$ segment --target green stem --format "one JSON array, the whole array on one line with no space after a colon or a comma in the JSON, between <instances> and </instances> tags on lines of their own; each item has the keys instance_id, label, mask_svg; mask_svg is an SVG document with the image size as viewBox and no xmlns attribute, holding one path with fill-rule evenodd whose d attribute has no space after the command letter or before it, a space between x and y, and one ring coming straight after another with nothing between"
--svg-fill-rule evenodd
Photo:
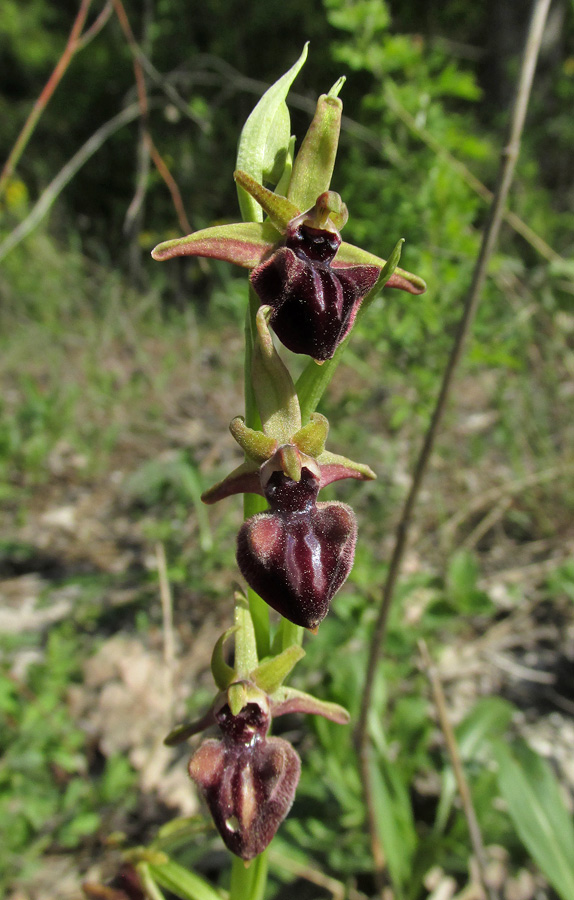
<instances>
[{"instance_id":1,"label":"green stem","mask_svg":"<svg viewBox=\"0 0 574 900\"><path fill-rule=\"evenodd\" d=\"M247 426L258 430L262 427L257 409L252 378L252 362L254 339L256 331L255 320L260 303L259 299L250 286L245 329L245 369L244 374L245 396L245 422ZM256 636L257 648L259 659L268 656L270 651L270 636L269 609L267 605L250 587L248 593L248 600ZM244 518L247 519L266 508L265 499L256 494L244 494Z\"/></svg>"},{"instance_id":2,"label":"green stem","mask_svg":"<svg viewBox=\"0 0 574 900\"><path fill-rule=\"evenodd\" d=\"M232 867L229 900L263 900L267 877L267 849L246 868L245 863L239 857L234 857Z\"/></svg>"}]
</instances>

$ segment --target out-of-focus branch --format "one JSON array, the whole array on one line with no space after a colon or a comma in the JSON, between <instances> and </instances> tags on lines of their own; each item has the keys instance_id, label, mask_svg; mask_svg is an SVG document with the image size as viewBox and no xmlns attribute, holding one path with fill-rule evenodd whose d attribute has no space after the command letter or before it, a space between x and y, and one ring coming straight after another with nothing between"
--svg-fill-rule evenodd
<instances>
[{"instance_id":1,"label":"out-of-focus branch","mask_svg":"<svg viewBox=\"0 0 574 900\"><path fill-rule=\"evenodd\" d=\"M191 232L192 228L187 218L181 194L177 185L166 164L154 143L148 128L148 116L149 106L144 73L140 60L142 53L131 28L122 0L111 0L123 32L132 54L134 71L142 119L142 134L146 149L153 161L160 175L165 182L172 198L180 226L186 234ZM143 201L142 187L141 182L128 212L127 224L133 219Z\"/></svg>"},{"instance_id":2,"label":"out-of-focus branch","mask_svg":"<svg viewBox=\"0 0 574 900\"><path fill-rule=\"evenodd\" d=\"M73 24L64 50L46 84L36 100L28 117L12 149L0 174L0 198L2 195L8 181L11 177L34 130L41 116L76 52L81 46L81 35L92 0L81 0L81 4Z\"/></svg>"},{"instance_id":3,"label":"out-of-focus branch","mask_svg":"<svg viewBox=\"0 0 574 900\"><path fill-rule=\"evenodd\" d=\"M28 215L5 239L0 245L0 261L33 231L48 212L56 199L63 189L87 161L105 142L108 138L125 125L137 119L140 114L139 103L133 103L100 127L65 165L45 189Z\"/></svg>"}]
</instances>

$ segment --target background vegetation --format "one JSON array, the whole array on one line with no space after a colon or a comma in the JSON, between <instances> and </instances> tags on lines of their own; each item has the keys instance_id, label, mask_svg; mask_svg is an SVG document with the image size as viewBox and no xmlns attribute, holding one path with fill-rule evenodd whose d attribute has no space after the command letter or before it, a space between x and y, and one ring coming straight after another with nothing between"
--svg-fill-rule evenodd
<instances>
[{"instance_id":1,"label":"background vegetation","mask_svg":"<svg viewBox=\"0 0 574 900\"><path fill-rule=\"evenodd\" d=\"M233 543L241 511L232 501L206 513L197 500L203 488L229 469L234 451L224 427L241 408L241 353L246 279L222 265L200 260L153 264L148 253L157 242L183 232L169 190L152 161L139 115L112 134L75 174L40 221L37 202L89 137L137 99L132 54L115 6L94 2L87 22L103 26L74 56L0 198L0 831L0 888L14 898L77 897L81 878L104 880L117 866L117 846L147 841L176 813L188 817L175 841L178 858L225 885L220 844L204 822L185 775L185 756L159 749L172 717L202 707L212 690L207 665L214 638L228 623L235 572ZM506 224L420 507L393 614L371 725L377 753L379 825L395 896L415 899L439 889L447 899L466 890L475 877L466 819L461 812L418 641L425 638L438 665L470 781L495 889L507 899L574 895L572 800L574 785L574 482L574 309L574 9L570 0L556 0L551 9L511 202L517 220ZM333 185L351 209L345 238L386 257L398 237L407 238L402 264L425 278L430 289L419 299L389 291L355 336L322 410L335 422L332 447L368 462L380 475L376 483L328 489L357 508L362 530L355 568L296 675L358 714L367 646L396 521L468 285L487 207L482 184L492 189L529 12L527 3L408 0L296 0L256 4L149 0L124 6L142 52L153 142L179 188L191 229L238 217L232 174L237 136L256 99L311 41L309 59L290 95L293 129L301 139L318 95L345 73L343 134ZM294 719L283 724L305 760L296 805L274 844L269 897L373 896L371 852L350 728ZM0 21L0 159L5 160L65 46L78 7L72 1L4 0ZM173 599L176 653L167 667L177 688L170 697L158 581L164 552ZM9 252L6 242L30 215L39 221Z\"/></svg>"}]
</instances>

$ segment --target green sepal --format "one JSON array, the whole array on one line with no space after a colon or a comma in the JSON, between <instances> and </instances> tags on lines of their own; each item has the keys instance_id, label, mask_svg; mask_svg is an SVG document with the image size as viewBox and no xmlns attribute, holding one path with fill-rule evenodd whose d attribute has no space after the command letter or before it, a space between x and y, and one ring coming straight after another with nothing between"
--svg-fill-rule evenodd
<instances>
[{"instance_id":1,"label":"green sepal","mask_svg":"<svg viewBox=\"0 0 574 900\"><path fill-rule=\"evenodd\" d=\"M260 431L250 428L245 425L245 421L243 417L237 415L230 424L229 430L236 441L250 459L260 464L270 458L277 449L277 441Z\"/></svg>"},{"instance_id":2,"label":"green sepal","mask_svg":"<svg viewBox=\"0 0 574 900\"><path fill-rule=\"evenodd\" d=\"M339 724L348 724L350 720L350 714L345 708L335 703L321 700L307 693L288 687L280 687L271 699L271 709L273 717L293 712L318 715Z\"/></svg>"},{"instance_id":3,"label":"green sepal","mask_svg":"<svg viewBox=\"0 0 574 900\"><path fill-rule=\"evenodd\" d=\"M279 445L289 443L292 434L301 428L301 418L299 404L293 381L286 367L276 352L268 325L271 310L270 306L261 306L256 316L257 338L254 344L252 362L252 376L255 395L264 433L277 441Z\"/></svg>"},{"instance_id":4,"label":"green sepal","mask_svg":"<svg viewBox=\"0 0 574 900\"><path fill-rule=\"evenodd\" d=\"M330 466L343 468L350 473L356 473L356 475L350 474L345 477L358 477L363 480L371 480L376 479L376 475L368 465L355 462L343 456L325 450L316 458L321 468Z\"/></svg>"},{"instance_id":5,"label":"green sepal","mask_svg":"<svg viewBox=\"0 0 574 900\"><path fill-rule=\"evenodd\" d=\"M286 678L299 660L305 656L305 652L301 646L294 644L276 656L263 660L260 664L249 676L257 686L259 688L267 694L272 695L280 688Z\"/></svg>"},{"instance_id":6,"label":"green sepal","mask_svg":"<svg viewBox=\"0 0 574 900\"><path fill-rule=\"evenodd\" d=\"M236 677L236 673L234 669L225 662L224 651L224 645L231 636L237 632L238 626L234 625L225 631L217 641L214 647L211 659L211 671L215 682L217 686L221 691L226 690Z\"/></svg>"},{"instance_id":7,"label":"green sepal","mask_svg":"<svg viewBox=\"0 0 574 900\"><path fill-rule=\"evenodd\" d=\"M290 138L289 115L285 101L290 87L306 60L308 49L308 43L306 43L300 56L294 65L265 92L249 116L244 126L239 140L236 167L244 171L261 183L265 180L278 181L286 159ZM238 197L243 220L260 223L263 219L262 209L243 188L238 185Z\"/></svg>"},{"instance_id":8,"label":"green sepal","mask_svg":"<svg viewBox=\"0 0 574 900\"><path fill-rule=\"evenodd\" d=\"M265 188L259 182L244 171L238 170L234 172L234 180L254 199L268 216L273 226L280 232L284 232L289 222L300 214L300 210L286 198Z\"/></svg>"},{"instance_id":9,"label":"green sepal","mask_svg":"<svg viewBox=\"0 0 574 900\"><path fill-rule=\"evenodd\" d=\"M387 261L356 246L342 241L333 263L335 269L341 266L355 265L357 264L376 265L384 271ZM385 276L390 286L398 287L412 294L420 294L426 291L427 285L423 279L395 265L392 272ZM388 262L392 262L392 257L396 250L396 246ZM399 244L403 243L402 238Z\"/></svg>"},{"instance_id":10,"label":"green sepal","mask_svg":"<svg viewBox=\"0 0 574 900\"><path fill-rule=\"evenodd\" d=\"M320 95L314 116L294 162L292 175L287 196L290 201L304 210L313 206L318 196L329 190L337 151L342 111L342 102L337 96Z\"/></svg>"},{"instance_id":11,"label":"green sepal","mask_svg":"<svg viewBox=\"0 0 574 900\"><path fill-rule=\"evenodd\" d=\"M257 464L251 460L247 460L241 464L223 479L202 493L201 498L202 502L208 505L218 502L220 500L237 493L262 493L261 487L259 481L259 468Z\"/></svg>"},{"instance_id":12,"label":"green sepal","mask_svg":"<svg viewBox=\"0 0 574 900\"><path fill-rule=\"evenodd\" d=\"M235 664L236 678L247 678L250 672L257 667L258 663L257 647L254 626L247 598L237 590L234 595L235 603L234 617L236 630L235 643Z\"/></svg>"},{"instance_id":13,"label":"green sepal","mask_svg":"<svg viewBox=\"0 0 574 900\"><path fill-rule=\"evenodd\" d=\"M319 413L313 413L310 417L310 422L299 430L292 438L292 443L296 445L298 449L307 455L316 458L320 456L324 451L329 429L329 424L327 418Z\"/></svg>"},{"instance_id":14,"label":"green sepal","mask_svg":"<svg viewBox=\"0 0 574 900\"><path fill-rule=\"evenodd\" d=\"M159 244L152 250L152 258L157 261L165 261L175 257L190 256L198 256L223 260L245 268L254 268L271 249L280 236L268 223L264 224L248 222L212 226L183 237L166 241Z\"/></svg>"},{"instance_id":15,"label":"green sepal","mask_svg":"<svg viewBox=\"0 0 574 900\"><path fill-rule=\"evenodd\" d=\"M170 747L176 746L198 733L215 724L212 707L205 715L191 723L175 726L163 741L164 745Z\"/></svg>"}]
</instances>

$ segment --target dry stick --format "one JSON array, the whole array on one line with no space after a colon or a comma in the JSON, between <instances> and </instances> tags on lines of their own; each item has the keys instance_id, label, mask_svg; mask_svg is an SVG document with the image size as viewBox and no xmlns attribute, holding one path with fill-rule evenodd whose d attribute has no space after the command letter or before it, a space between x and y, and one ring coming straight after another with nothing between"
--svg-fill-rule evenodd
<instances>
[{"instance_id":1,"label":"dry stick","mask_svg":"<svg viewBox=\"0 0 574 900\"><path fill-rule=\"evenodd\" d=\"M82 34L77 43L77 50L81 50L91 42L102 29L109 20L113 11L111 0L107 0L107 2L90 27Z\"/></svg>"},{"instance_id":2,"label":"dry stick","mask_svg":"<svg viewBox=\"0 0 574 900\"><path fill-rule=\"evenodd\" d=\"M35 102L29 115L16 141L0 174L0 197L5 188L6 184L11 177L32 134L42 114L64 74L70 62L80 45L80 37L92 0L82 0L81 4L71 30L64 50L46 84Z\"/></svg>"},{"instance_id":3,"label":"dry stick","mask_svg":"<svg viewBox=\"0 0 574 900\"><path fill-rule=\"evenodd\" d=\"M414 469L413 478L396 531L395 542L371 643L360 716L357 731L357 747L360 761L372 846L379 846L376 825L376 812L373 806L369 762L370 752L367 721L372 699L376 672L386 631L395 586L406 545L411 518L433 448L436 435L445 407L454 373L461 358L464 344L476 313L489 262L496 243L517 158L533 77L550 0L536 0L526 43L507 142L502 151L498 180L473 277L450 356L445 369L437 401ZM383 872L375 868L378 883L382 884Z\"/></svg>"},{"instance_id":4,"label":"dry stick","mask_svg":"<svg viewBox=\"0 0 574 900\"><path fill-rule=\"evenodd\" d=\"M483 839L470 792L463 768L455 735L448 716L445 697L441 682L424 640L419 640L418 645L430 682L434 700L437 710L440 726L443 733L468 826L479 876L483 890L490 900L497 900L497 894L488 884L486 876L486 858Z\"/></svg>"},{"instance_id":5,"label":"dry stick","mask_svg":"<svg viewBox=\"0 0 574 900\"><path fill-rule=\"evenodd\" d=\"M175 648L173 622L173 605L167 569L165 550L162 543L158 542L155 547L161 600L163 631L163 644L167 695L166 706L168 713L168 727L172 727L174 716L174 682Z\"/></svg>"}]
</instances>

